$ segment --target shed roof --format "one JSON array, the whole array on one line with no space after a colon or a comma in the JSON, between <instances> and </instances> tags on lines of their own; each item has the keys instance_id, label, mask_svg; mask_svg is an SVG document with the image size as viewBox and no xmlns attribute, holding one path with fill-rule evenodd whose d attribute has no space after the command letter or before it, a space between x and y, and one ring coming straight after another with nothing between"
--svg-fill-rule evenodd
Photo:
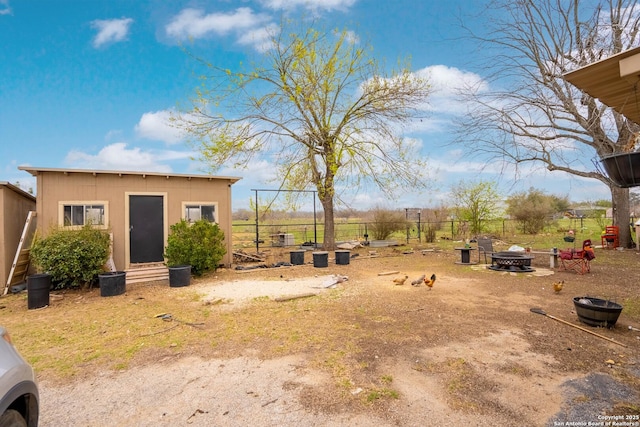
<instances>
[{"instance_id":1,"label":"shed roof","mask_svg":"<svg viewBox=\"0 0 640 427\"><path fill-rule=\"evenodd\" d=\"M0 181L0 186L6 187L7 188L26 198L31 200L35 202L36 198L34 195L27 192L15 185L5 181Z\"/></svg>"},{"instance_id":2,"label":"shed roof","mask_svg":"<svg viewBox=\"0 0 640 427\"><path fill-rule=\"evenodd\" d=\"M42 172L49 172L69 174L73 173L99 175L99 174L110 175L117 175L121 176L126 175L132 175L144 177L149 176L157 176L169 178L176 177L195 179L224 180L228 180L233 184L243 178L239 177L192 174L181 174L173 173L151 172L129 171L103 170L72 169L56 168L46 168L26 166L19 166L18 169L26 171L35 176Z\"/></svg>"},{"instance_id":3,"label":"shed roof","mask_svg":"<svg viewBox=\"0 0 640 427\"><path fill-rule=\"evenodd\" d=\"M563 75L565 79L594 98L596 98L633 122L640 124L640 94L638 86L640 79L640 46L620 53L588 65Z\"/></svg>"}]
</instances>

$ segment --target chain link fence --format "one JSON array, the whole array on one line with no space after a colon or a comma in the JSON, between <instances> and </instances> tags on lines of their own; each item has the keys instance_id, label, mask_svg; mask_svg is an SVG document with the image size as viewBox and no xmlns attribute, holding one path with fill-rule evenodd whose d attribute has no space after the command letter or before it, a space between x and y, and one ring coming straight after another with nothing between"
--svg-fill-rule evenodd
<instances>
[{"instance_id":1,"label":"chain link fence","mask_svg":"<svg viewBox=\"0 0 640 427\"><path fill-rule=\"evenodd\" d=\"M248 221L243 223L237 222L232 224L234 248L254 248L299 246L305 244L322 246L324 230L324 224L320 222L268 222L257 224ZM478 236L485 236L497 239L518 233L518 221L508 219L483 222L481 233L471 233L468 223L451 220L435 222L408 221L404 230L398 230L389 239L394 240L400 244L423 243L431 243L440 240L458 240L473 239ZM364 242L373 240L372 232L372 222L337 221L335 223L335 242L354 241ZM556 223L550 222L542 232L555 232L559 230Z\"/></svg>"}]
</instances>

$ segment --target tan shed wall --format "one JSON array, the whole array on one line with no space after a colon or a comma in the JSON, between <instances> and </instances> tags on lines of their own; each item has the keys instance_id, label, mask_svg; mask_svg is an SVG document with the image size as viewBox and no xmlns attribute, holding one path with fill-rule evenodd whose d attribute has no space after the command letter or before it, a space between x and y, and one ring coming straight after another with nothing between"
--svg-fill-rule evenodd
<instances>
[{"instance_id":1,"label":"tan shed wall","mask_svg":"<svg viewBox=\"0 0 640 427\"><path fill-rule=\"evenodd\" d=\"M183 202L215 202L218 206L218 223L226 238L227 252L223 260L224 265L230 265L232 260L231 233L231 181L226 179L165 176L119 175L115 174L39 171L37 177L37 199L38 229L45 234L50 227L58 225L60 202L104 202L108 203L107 214L108 226L113 234L114 246L114 262L118 270L129 269L129 240L128 195L163 195L165 204L165 229L164 238L165 246L169 226L179 221L183 216L182 207Z\"/></svg>"},{"instance_id":2,"label":"tan shed wall","mask_svg":"<svg viewBox=\"0 0 640 427\"><path fill-rule=\"evenodd\" d=\"M2 285L0 289L4 288L9 274L22 233L28 213L36 209L36 204L34 200L27 198L20 194L3 185L0 188L0 277L2 280Z\"/></svg>"}]
</instances>

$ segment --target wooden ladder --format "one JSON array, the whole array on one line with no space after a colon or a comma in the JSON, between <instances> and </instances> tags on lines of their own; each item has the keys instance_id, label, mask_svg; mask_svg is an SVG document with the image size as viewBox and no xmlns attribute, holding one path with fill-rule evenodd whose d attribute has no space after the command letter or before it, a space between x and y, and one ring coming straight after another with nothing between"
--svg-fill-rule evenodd
<instances>
[{"instance_id":1,"label":"wooden ladder","mask_svg":"<svg viewBox=\"0 0 640 427\"><path fill-rule=\"evenodd\" d=\"M24 248L27 239L32 237L31 227L32 227L33 220L36 216L36 211L29 211L25 223L23 230L9 274L3 293L3 295L6 295L10 286L24 281L30 264L30 248Z\"/></svg>"}]
</instances>

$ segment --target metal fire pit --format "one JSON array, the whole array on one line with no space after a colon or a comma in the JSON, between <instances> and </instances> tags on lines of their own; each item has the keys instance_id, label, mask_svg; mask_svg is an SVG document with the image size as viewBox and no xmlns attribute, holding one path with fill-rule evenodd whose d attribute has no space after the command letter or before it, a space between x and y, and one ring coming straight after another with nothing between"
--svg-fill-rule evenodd
<instances>
[{"instance_id":1,"label":"metal fire pit","mask_svg":"<svg viewBox=\"0 0 640 427\"><path fill-rule=\"evenodd\" d=\"M530 266L533 256L518 252L507 251L505 252L499 252L491 254L492 264L489 268L496 271L517 272L531 272L536 271Z\"/></svg>"}]
</instances>

